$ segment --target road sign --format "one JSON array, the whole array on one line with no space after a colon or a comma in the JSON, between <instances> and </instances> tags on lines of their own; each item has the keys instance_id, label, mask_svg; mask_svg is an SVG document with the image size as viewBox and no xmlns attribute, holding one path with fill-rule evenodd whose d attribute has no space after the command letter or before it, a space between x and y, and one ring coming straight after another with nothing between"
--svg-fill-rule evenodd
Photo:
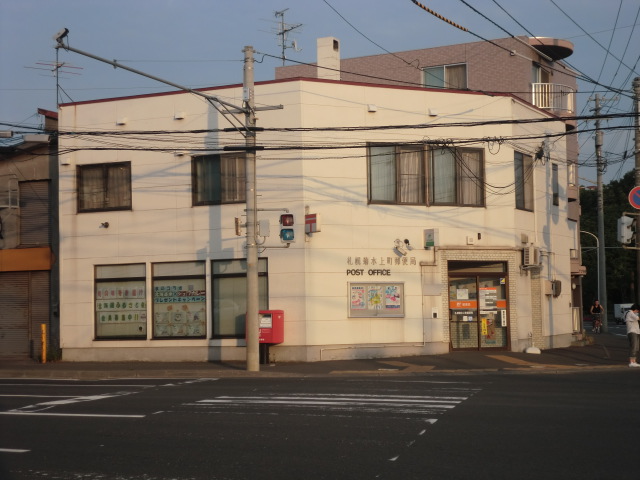
<instances>
[{"instance_id":1,"label":"road sign","mask_svg":"<svg viewBox=\"0 0 640 480\"><path fill-rule=\"evenodd\" d=\"M636 209L640 209L640 186L635 186L630 192L628 197L630 205Z\"/></svg>"}]
</instances>

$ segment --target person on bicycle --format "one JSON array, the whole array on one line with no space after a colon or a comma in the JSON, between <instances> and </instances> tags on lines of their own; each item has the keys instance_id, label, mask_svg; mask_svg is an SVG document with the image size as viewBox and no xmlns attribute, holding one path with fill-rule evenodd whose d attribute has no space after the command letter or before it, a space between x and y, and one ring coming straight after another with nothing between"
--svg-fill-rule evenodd
<instances>
[{"instance_id":1,"label":"person on bicycle","mask_svg":"<svg viewBox=\"0 0 640 480\"><path fill-rule=\"evenodd\" d=\"M595 300L593 304L590 309L591 314L593 319L593 326L592 331L599 333L602 323L601 318L602 312L603 314L603 309L599 301L600 300Z\"/></svg>"}]
</instances>

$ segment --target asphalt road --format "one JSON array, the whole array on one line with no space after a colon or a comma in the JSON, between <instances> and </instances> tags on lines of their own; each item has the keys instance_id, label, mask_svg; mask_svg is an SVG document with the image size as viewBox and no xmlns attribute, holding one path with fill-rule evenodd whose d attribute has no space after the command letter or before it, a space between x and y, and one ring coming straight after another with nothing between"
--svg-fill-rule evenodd
<instances>
[{"instance_id":1,"label":"asphalt road","mask_svg":"<svg viewBox=\"0 0 640 480\"><path fill-rule=\"evenodd\" d=\"M84 480L361 479L568 479L636 478L637 472L635 445L640 425L640 376L631 369L602 372L515 375L477 374L464 375L315 378L247 378L89 381L0 380L0 479L5 480L63 479Z\"/></svg>"}]
</instances>

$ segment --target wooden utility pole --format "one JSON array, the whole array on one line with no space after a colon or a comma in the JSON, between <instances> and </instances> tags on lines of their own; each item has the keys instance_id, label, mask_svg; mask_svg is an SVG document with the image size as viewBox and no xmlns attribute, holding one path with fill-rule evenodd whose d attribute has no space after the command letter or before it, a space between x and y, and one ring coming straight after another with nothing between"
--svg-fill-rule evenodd
<instances>
[{"instance_id":1,"label":"wooden utility pole","mask_svg":"<svg viewBox=\"0 0 640 480\"><path fill-rule=\"evenodd\" d=\"M595 122L596 131L595 136L595 149L597 165L597 209L598 241L599 283L600 287L598 292L599 300L603 310L602 323L602 328L604 332L608 332L607 297L606 274L605 239L604 236L604 216L603 183L602 177L604 170L604 163L602 157L603 131L600 128L600 120L598 117ZM596 93L594 112L597 118L600 114L600 105L601 97Z\"/></svg>"},{"instance_id":2,"label":"wooden utility pole","mask_svg":"<svg viewBox=\"0 0 640 480\"><path fill-rule=\"evenodd\" d=\"M636 77L633 82L634 100L635 126L635 186L640 186L640 77ZM638 223L638 217L636 217L636 233L635 237L636 255L636 269L634 281L636 290L635 295L635 303L640 302L640 229Z\"/></svg>"}]
</instances>

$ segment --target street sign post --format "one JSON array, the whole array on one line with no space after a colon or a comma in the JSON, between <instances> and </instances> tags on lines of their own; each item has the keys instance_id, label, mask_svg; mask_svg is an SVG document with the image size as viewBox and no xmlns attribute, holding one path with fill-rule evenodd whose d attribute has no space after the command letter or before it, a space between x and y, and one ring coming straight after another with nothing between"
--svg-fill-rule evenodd
<instances>
[{"instance_id":1,"label":"street sign post","mask_svg":"<svg viewBox=\"0 0 640 480\"><path fill-rule=\"evenodd\" d=\"M630 192L628 197L630 205L634 208L636 209L640 209L640 186L635 186Z\"/></svg>"}]
</instances>

